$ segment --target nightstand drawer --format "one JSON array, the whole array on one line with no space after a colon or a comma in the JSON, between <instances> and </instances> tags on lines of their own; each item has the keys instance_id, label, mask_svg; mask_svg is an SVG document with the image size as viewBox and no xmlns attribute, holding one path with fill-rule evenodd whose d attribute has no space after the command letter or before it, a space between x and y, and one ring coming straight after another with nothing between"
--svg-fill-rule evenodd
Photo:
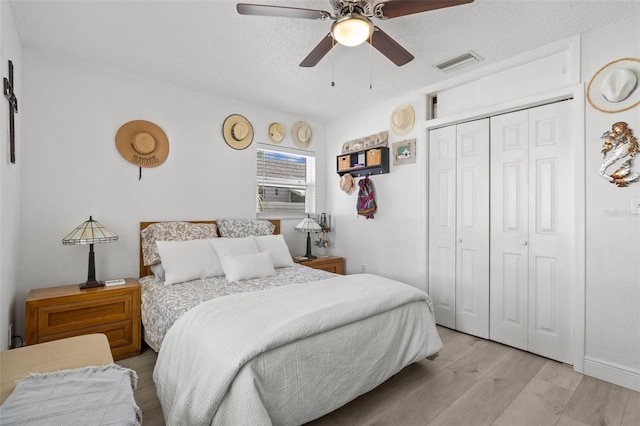
<instances>
[{"instance_id":1,"label":"nightstand drawer","mask_svg":"<svg viewBox=\"0 0 640 426\"><path fill-rule=\"evenodd\" d=\"M132 298L130 294L93 300L86 300L73 303L40 307L38 317L39 336L44 336L68 331L76 329L84 329L102 324L106 322L110 323L126 320L132 318Z\"/></svg>"},{"instance_id":2,"label":"nightstand drawer","mask_svg":"<svg viewBox=\"0 0 640 426\"><path fill-rule=\"evenodd\" d=\"M133 325L131 319L127 320L80 329L70 329L57 334L43 335L38 337L38 343L46 342L76 336L97 333L101 333L107 336L112 354L114 358L118 358L130 352L138 350L134 343L135 341L133 334Z\"/></svg>"}]
</instances>

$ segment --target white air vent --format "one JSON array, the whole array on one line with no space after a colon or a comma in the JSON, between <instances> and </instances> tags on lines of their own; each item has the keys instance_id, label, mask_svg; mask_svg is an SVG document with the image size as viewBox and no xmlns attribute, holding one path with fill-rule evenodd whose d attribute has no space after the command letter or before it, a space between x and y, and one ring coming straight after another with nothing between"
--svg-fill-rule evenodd
<instances>
[{"instance_id":1,"label":"white air vent","mask_svg":"<svg viewBox=\"0 0 640 426\"><path fill-rule=\"evenodd\" d=\"M442 71L446 72L464 65L481 61L483 59L472 50L457 57L452 58L434 66Z\"/></svg>"}]
</instances>

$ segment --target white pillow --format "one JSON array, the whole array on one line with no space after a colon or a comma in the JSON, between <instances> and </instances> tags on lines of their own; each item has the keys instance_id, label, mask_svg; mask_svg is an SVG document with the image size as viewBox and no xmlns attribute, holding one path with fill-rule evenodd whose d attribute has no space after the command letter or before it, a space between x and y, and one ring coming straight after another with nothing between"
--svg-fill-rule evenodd
<instances>
[{"instance_id":1,"label":"white pillow","mask_svg":"<svg viewBox=\"0 0 640 426\"><path fill-rule=\"evenodd\" d=\"M270 251L274 268L285 267L289 267L294 265L294 263L284 238L280 233L279 235L253 236L260 252L265 252Z\"/></svg>"},{"instance_id":2,"label":"white pillow","mask_svg":"<svg viewBox=\"0 0 640 426\"><path fill-rule=\"evenodd\" d=\"M263 252L261 253L242 255L226 255L224 258L226 277L227 281L232 282L240 280L247 279L269 276L275 274L273 263L269 252Z\"/></svg>"},{"instance_id":3,"label":"white pillow","mask_svg":"<svg viewBox=\"0 0 640 426\"><path fill-rule=\"evenodd\" d=\"M259 253L258 247L253 237L238 238L222 238L210 239L211 243L221 262L223 271L227 274L227 270L225 256L230 255L232 256L254 254Z\"/></svg>"},{"instance_id":4,"label":"white pillow","mask_svg":"<svg viewBox=\"0 0 640 426\"><path fill-rule=\"evenodd\" d=\"M150 268L155 277L155 281L157 282L164 281L165 279L165 271L162 265L162 263L158 263L156 264L150 265Z\"/></svg>"},{"instance_id":5,"label":"white pillow","mask_svg":"<svg viewBox=\"0 0 640 426\"><path fill-rule=\"evenodd\" d=\"M173 284L192 280L217 276L221 276L225 274L215 250L213 250L211 243L214 239L195 239L197 240L179 241L156 241L156 242L162 265L165 271L165 284Z\"/></svg>"}]
</instances>

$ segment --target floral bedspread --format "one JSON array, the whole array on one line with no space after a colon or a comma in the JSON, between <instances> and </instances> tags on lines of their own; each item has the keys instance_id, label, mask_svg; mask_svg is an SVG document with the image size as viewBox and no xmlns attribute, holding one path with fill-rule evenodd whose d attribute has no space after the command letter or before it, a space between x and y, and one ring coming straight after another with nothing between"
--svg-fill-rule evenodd
<instances>
[{"instance_id":1,"label":"floral bedspread","mask_svg":"<svg viewBox=\"0 0 640 426\"><path fill-rule=\"evenodd\" d=\"M142 318L145 340L156 352L160 350L164 336L178 318L190 309L205 301L215 298L238 293L262 290L285 285L306 283L334 277L336 274L296 264L292 267L276 268L276 275L230 283L223 277L216 277L205 279L200 279L172 285L166 285L161 281L155 281L155 276L147 276L140 279L142 290Z\"/></svg>"}]
</instances>

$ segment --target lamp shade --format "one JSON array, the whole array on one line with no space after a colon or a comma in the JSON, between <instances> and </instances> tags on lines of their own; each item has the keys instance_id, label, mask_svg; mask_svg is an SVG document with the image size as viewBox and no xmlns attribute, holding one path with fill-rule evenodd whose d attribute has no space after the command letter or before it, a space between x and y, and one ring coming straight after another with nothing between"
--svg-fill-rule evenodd
<instances>
[{"instance_id":1,"label":"lamp shade","mask_svg":"<svg viewBox=\"0 0 640 426\"><path fill-rule=\"evenodd\" d=\"M334 39L340 44L351 47L360 45L372 35L373 29L372 23L365 17L355 14L348 14L338 20L332 25L331 32Z\"/></svg>"},{"instance_id":2,"label":"lamp shade","mask_svg":"<svg viewBox=\"0 0 640 426\"><path fill-rule=\"evenodd\" d=\"M86 282L80 285L80 289L86 289L104 286L105 283L95 280L95 257L93 249L93 244L114 242L118 240L118 236L114 234L90 216L89 220L85 221L65 237L62 240L63 245L90 245L88 269L88 277Z\"/></svg>"},{"instance_id":3,"label":"lamp shade","mask_svg":"<svg viewBox=\"0 0 640 426\"><path fill-rule=\"evenodd\" d=\"M77 227L62 240L63 245L75 245L90 244L114 242L118 240L118 236L114 234L97 221L90 218Z\"/></svg>"},{"instance_id":4,"label":"lamp shade","mask_svg":"<svg viewBox=\"0 0 640 426\"><path fill-rule=\"evenodd\" d=\"M314 219L310 217L305 217L307 218L302 219L295 227L296 230L304 232L318 232L322 230L322 228Z\"/></svg>"}]
</instances>

